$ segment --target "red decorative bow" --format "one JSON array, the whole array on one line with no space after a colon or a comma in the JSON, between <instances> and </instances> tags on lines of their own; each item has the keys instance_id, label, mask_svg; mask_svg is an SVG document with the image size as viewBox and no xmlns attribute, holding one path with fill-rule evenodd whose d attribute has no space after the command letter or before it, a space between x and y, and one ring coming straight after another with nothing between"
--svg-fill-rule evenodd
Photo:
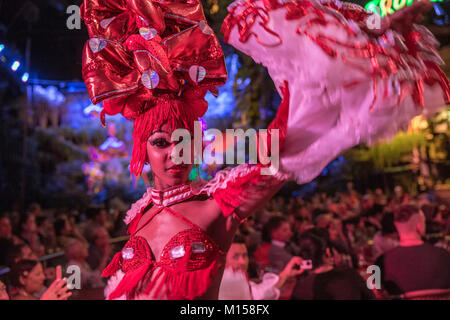
<instances>
[{"instance_id":1,"label":"red decorative bow","mask_svg":"<svg viewBox=\"0 0 450 320\"><path fill-rule=\"evenodd\" d=\"M187 104L196 107L192 112L198 117L202 116L206 111L207 106L203 98L207 90L217 92L216 86L224 84L227 74L222 50L212 30L206 23L201 4L198 0L182 1L178 0L161 2L145 0L85 0L80 11L87 27L90 37L85 46L83 56L83 75L90 98L94 104L104 101L102 113L113 115L121 112L126 118L134 119L157 103L158 97L170 95L177 99L190 99Z\"/></svg>"}]
</instances>

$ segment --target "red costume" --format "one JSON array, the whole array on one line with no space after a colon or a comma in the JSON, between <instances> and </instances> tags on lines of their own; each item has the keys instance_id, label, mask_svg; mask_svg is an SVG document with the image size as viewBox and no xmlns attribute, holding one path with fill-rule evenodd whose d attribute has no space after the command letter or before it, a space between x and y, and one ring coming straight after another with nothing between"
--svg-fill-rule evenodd
<instances>
[{"instance_id":1,"label":"red costume","mask_svg":"<svg viewBox=\"0 0 450 320\"><path fill-rule=\"evenodd\" d=\"M83 57L83 75L93 104L103 101L102 122L105 122L105 114L112 115L119 113L134 121L133 137L134 141L131 165L132 173L139 175L146 160L146 144L151 133L165 123L169 123L172 129L181 127L193 130L193 122L206 112L207 106L204 96L208 90L217 95L217 85L223 84L226 79L226 72L222 50L214 34L207 24L199 0L157 2L137 0L127 1L86 0L81 11L91 37L85 47ZM224 253L203 230L172 209L170 205L184 201L201 194L214 197L225 216L233 214L240 220L235 211L249 195L242 191L251 187L263 189L270 183L278 183L287 177L279 175L260 177L260 166L243 165L231 170L223 170L210 182L195 186L178 186L162 192L151 189L129 210L126 220L129 226L130 239L121 252L117 253L102 275L106 277L112 276L106 292L108 299L126 298L133 299L143 296L147 298L192 299L203 295L210 285ZM188 228L174 235L164 248L158 262L144 238L134 235L151 221L155 216L164 210L186 223ZM151 205L159 207L150 218L143 215ZM142 217L146 219L144 224L136 228Z\"/></svg>"},{"instance_id":2,"label":"red costume","mask_svg":"<svg viewBox=\"0 0 450 320\"><path fill-rule=\"evenodd\" d=\"M282 169L271 175L261 174L262 165L243 165L221 171L209 182L177 186L161 192L150 188L129 211L125 220L129 225L130 239L104 271L103 276L111 276L106 294L109 299L136 299L143 298L194 299L205 294L225 254L205 231L169 206L200 196L214 198L225 217L232 215L239 220L247 216L280 185L292 175L300 183L306 183L316 177L330 161L343 151L362 142L371 143L383 137L390 137L417 115L437 112L450 97L449 85L438 66L439 60L434 48L434 37L418 26L408 34L402 36L394 32L377 37L370 34L366 21L372 14L355 5L343 5L338 1L278 1L274 0L244 1L239 0L229 7L230 13L222 27L227 41L266 65L283 99L276 117L268 129L278 128L283 145L280 156ZM83 76L93 104L103 101L102 122L105 116L120 113L134 122L131 172L138 176L147 160L146 148L149 135L167 122L171 129L186 128L192 132L194 122L205 113L207 106L204 96L208 90L217 95L217 87L226 81L226 72L223 54L217 39L207 24L199 0L152 1L148 0L85 0L81 11L91 37L85 47L83 57ZM146 240L136 234L162 211L183 221L187 227L173 236L163 248L159 261L154 255ZM158 209L149 217L145 215L151 205Z\"/></svg>"}]
</instances>

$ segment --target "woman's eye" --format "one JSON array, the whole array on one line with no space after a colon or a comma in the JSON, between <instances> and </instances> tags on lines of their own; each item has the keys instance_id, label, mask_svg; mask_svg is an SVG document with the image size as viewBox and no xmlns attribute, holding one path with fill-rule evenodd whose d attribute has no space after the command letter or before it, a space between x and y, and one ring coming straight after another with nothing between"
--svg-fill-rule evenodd
<instances>
[{"instance_id":1,"label":"woman's eye","mask_svg":"<svg viewBox=\"0 0 450 320\"><path fill-rule=\"evenodd\" d=\"M161 139L156 139L151 142L151 145L154 146L162 148L164 148L170 145L170 144L166 139L160 138Z\"/></svg>"}]
</instances>

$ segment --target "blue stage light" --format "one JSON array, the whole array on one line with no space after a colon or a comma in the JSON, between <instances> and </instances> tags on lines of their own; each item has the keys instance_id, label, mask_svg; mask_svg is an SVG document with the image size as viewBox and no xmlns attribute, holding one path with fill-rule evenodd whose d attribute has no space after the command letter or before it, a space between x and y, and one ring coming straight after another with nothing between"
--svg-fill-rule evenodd
<instances>
[{"instance_id":1,"label":"blue stage light","mask_svg":"<svg viewBox=\"0 0 450 320\"><path fill-rule=\"evenodd\" d=\"M0 44L0 51L1 53L4 49L6 47L2 44Z\"/></svg>"},{"instance_id":2,"label":"blue stage light","mask_svg":"<svg viewBox=\"0 0 450 320\"><path fill-rule=\"evenodd\" d=\"M15 60L11 66L11 70L15 72L20 66L20 62L16 60L16 62Z\"/></svg>"},{"instance_id":3,"label":"blue stage light","mask_svg":"<svg viewBox=\"0 0 450 320\"><path fill-rule=\"evenodd\" d=\"M29 74L28 73L24 73L22 76L21 80L23 80L21 81L25 83L27 82L29 78Z\"/></svg>"}]
</instances>

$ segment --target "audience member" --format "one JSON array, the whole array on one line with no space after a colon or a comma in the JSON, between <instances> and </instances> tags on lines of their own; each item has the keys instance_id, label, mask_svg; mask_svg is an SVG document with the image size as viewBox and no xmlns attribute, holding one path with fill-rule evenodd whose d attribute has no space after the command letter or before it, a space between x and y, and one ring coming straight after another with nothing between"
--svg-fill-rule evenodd
<instances>
[{"instance_id":1,"label":"audience member","mask_svg":"<svg viewBox=\"0 0 450 320\"><path fill-rule=\"evenodd\" d=\"M265 240L270 240L270 244L271 243L268 255L268 261L272 272L278 273L282 271L293 256L293 252L289 249L288 243L293 234L290 225L286 217L280 216L274 216L268 221L264 227L263 232Z\"/></svg>"},{"instance_id":2,"label":"audience member","mask_svg":"<svg viewBox=\"0 0 450 320\"><path fill-rule=\"evenodd\" d=\"M103 270L102 265L103 264L108 261L111 254L110 236L104 227L99 227L93 231L93 243L89 247L89 254L86 260L93 271L94 270L99 269Z\"/></svg>"},{"instance_id":3,"label":"audience member","mask_svg":"<svg viewBox=\"0 0 450 320\"><path fill-rule=\"evenodd\" d=\"M355 300L370 299L374 298L373 293L368 289L366 284L355 269L347 268L335 268L334 263L334 259L339 254L329 241L327 231L324 229L317 228L306 231L301 238L299 243L300 257L305 260L311 260L312 264L312 269L299 278L292 294L292 299L297 300Z\"/></svg>"},{"instance_id":4,"label":"audience member","mask_svg":"<svg viewBox=\"0 0 450 320\"><path fill-rule=\"evenodd\" d=\"M78 240L72 240L67 246L65 250L66 257L68 261L67 266L75 266L79 267L80 271L81 279L81 289L100 288L105 286L105 285L101 277L101 271L106 267L108 257L104 256L97 269L92 269L89 265L86 260L89 256L87 247L84 243Z\"/></svg>"},{"instance_id":5,"label":"audience member","mask_svg":"<svg viewBox=\"0 0 450 320\"><path fill-rule=\"evenodd\" d=\"M21 260L12 267L10 277L12 288L11 298L14 300L39 300L35 296L35 294L41 291L44 286L45 276L43 269L42 264L34 260ZM57 278L41 296L40 300L67 300L71 294L67 285L67 280L59 278Z\"/></svg>"},{"instance_id":6,"label":"audience member","mask_svg":"<svg viewBox=\"0 0 450 320\"><path fill-rule=\"evenodd\" d=\"M399 246L385 253L378 258L376 264L381 268L382 284L384 289L391 295L396 295L413 291L431 289L450 289L450 253L423 241L422 238L425 234L426 223L424 214L420 209L413 205L403 205L398 208L394 214L394 222L400 238L400 242Z\"/></svg>"},{"instance_id":7,"label":"audience member","mask_svg":"<svg viewBox=\"0 0 450 320\"><path fill-rule=\"evenodd\" d=\"M236 236L230 248L227 253L225 269L219 291L219 300L277 300L280 296L280 289L285 283L289 279L301 274L304 271L298 268L302 261L299 257L294 257L288 262L286 266L278 275L273 273L267 273L263 274L260 281L249 281L247 273L249 264L249 259L246 244L243 238Z\"/></svg>"},{"instance_id":8,"label":"audience member","mask_svg":"<svg viewBox=\"0 0 450 320\"><path fill-rule=\"evenodd\" d=\"M373 242L374 244L374 258L378 258L382 254L398 246L399 243L397 231L394 224L394 214L390 212L386 212L383 216L381 223L381 231L377 232L374 236Z\"/></svg>"}]
</instances>

